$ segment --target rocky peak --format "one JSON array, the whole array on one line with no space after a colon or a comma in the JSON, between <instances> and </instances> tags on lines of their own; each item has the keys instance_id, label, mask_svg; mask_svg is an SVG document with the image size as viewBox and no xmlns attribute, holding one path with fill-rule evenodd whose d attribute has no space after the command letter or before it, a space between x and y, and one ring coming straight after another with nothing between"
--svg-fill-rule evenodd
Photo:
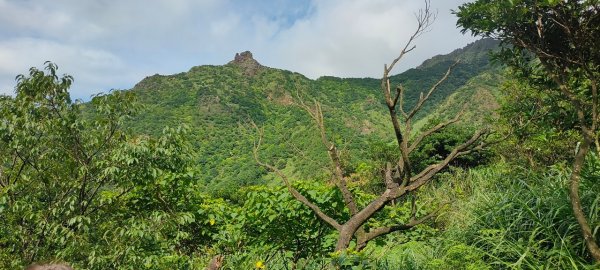
<instances>
[{"instance_id":1,"label":"rocky peak","mask_svg":"<svg viewBox=\"0 0 600 270\"><path fill-rule=\"evenodd\" d=\"M235 56L233 62L238 63L244 62L247 61L255 61L251 52L249 51L243 51L245 52L238 53L237 52Z\"/></svg>"},{"instance_id":2,"label":"rocky peak","mask_svg":"<svg viewBox=\"0 0 600 270\"><path fill-rule=\"evenodd\" d=\"M245 51L240 53L236 53L234 60L230 61L227 65L235 65L240 67L243 69L243 73L246 75L252 76L256 74L258 70L263 66L253 58L251 51Z\"/></svg>"}]
</instances>

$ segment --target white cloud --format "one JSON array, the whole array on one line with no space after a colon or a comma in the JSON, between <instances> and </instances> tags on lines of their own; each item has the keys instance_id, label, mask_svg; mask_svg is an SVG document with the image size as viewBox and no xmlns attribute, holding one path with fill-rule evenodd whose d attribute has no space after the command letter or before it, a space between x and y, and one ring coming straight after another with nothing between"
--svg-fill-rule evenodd
<instances>
[{"instance_id":1,"label":"white cloud","mask_svg":"<svg viewBox=\"0 0 600 270\"><path fill-rule=\"evenodd\" d=\"M18 38L0 42L0 92L6 94L12 93L15 85L14 79L17 74L26 73L30 67L34 66L40 68L44 61L51 61L59 65L59 72L69 74L75 77L73 88L78 90L72 95L79 97L87 97L93 93L110 90L111 88L120 86L138 78L142 75L133 70L119 57L109 52L103 50L63 44L46 40L27 38Z\"/></svg>"},{"instance_id":2,"label":"white cloud","mask_svg":"<svg viewBox=\"0 0 600 270\"><path fill-rule=\"evenodd\" d=\"M380 77L384 62L388 63L395 58L417 26L414 14L424 5L419 1L367 0L314 0L316 11L312 16L296 22L294 26L281 33L263 54L267 61L278 67L294 70L313 78L325 75L348 77ZM401 70L415 66L434 55L449 52L464 45L474 39L461 36L455 26L455 20L448 10L464 2L459 0L449 1L436 0L432 3L434 10L439 10L438 19L430 31L422 36L416 43L418 49L408 55L399 66Z\"/></svg>"},{"instance_id":3,"label":"white cloud","mask_svg":"<svg viewBox=\"0 0 600 270\"><path fill-rule=\"evenodd\" d=\"M71 17L61 12L53 10L48 10L38 5L31 1L25 1L21 2L6 0L0 0L0 25L0 29L14 29L18 31L32 31L39 35L56 36L56 32L61 32L64 27L72 23Z\"/></svg>"},{"instance_id":4,"label":"white cloud","mask_svg":"<svg viewBox=\"0 0 600 270\"><path fill-rule=\"evenodd\" d=\"M170 74L188 70L191 66L207 64L223 64L231 60L236 52L251 50L259 62L269 66L300 72L314 78L324 75L350 77L380 76L382 65L395 57L415 26L414 12L423 6L423 2L411 0L275 0L260 2L250 2L243 0L136 0L120 1L96 0L92 1L70 0L0 0L0 92L12 91L15 75L26 72L30 66L39 66L46 60L51 60L58 64L62 71L74 75L73 96L86 98L92 93L113 88L129 88L146 76L155 73ZM439 17L432 30L416 42L418 48L404 59L398 70L415 66L435 54L446 53L464 45L473 39L461 36L454 26L455 20L448 11L466 0L432 0L432 6L439 9Z\"/></svg>"}]
</instances>

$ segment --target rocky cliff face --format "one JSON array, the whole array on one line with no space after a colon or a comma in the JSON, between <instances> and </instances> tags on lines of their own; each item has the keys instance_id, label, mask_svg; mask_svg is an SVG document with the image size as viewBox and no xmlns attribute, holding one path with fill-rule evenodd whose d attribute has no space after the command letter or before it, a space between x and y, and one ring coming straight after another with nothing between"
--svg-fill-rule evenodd
<instances>
[{"instance_id":1,"label":"rocky cliff face","mask_svg":"<svg viewBox=\"0 0 600 270\"><path fill-rule=\"evenodd\" d=\"M253 76L263 67L259 62L254 59L252 53L249 51L245 51L240 53L236 53L234 60L230 61L227 65L234 65L238 66L242 69L244 74L248 76Z\"/></svg>"}]
</instances>

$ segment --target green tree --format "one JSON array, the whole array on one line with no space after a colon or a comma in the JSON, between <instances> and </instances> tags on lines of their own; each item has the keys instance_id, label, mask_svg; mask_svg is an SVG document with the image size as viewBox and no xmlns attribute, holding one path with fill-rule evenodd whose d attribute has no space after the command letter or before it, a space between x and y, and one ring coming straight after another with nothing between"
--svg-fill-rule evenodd
<instances>
[{"instance_id":1,"label":"green tree","mask_svg":"<svg viewBox=\"0 0 600 270\"><path fill-rule=\"evenodd\" d=\"M70 100L68 90L73 80L68 74L60 78L56 75L57 66L47 61L46 72L31 67L29 76L19 75L17 79L16 96L2 98L0 118L0 135L3 150L0 163L2 211L0 213L4 238L1 242L26 264L40 259L49 253L55 253L74 239L77 232L85 231L92 222L90 215L107 206L99 201L101 189L113 185L118 187L121 181L109 172L115 164L111 160L119 144L124 141L124 136L119 128L120 122L135 110L111 101L122 100L126 102L132 96L120 93L110 96L97 96L94 100L99 117L89 123L81 118L81 104Z\"/></svg>"},{"instance_id":2,"label":"green tree","mask_svg":"<svg viewBox=\"0 0 600 270\"><path fill-rule=\"evenodd\" d=\"M511 136L503 144L496 148L497 152L510 160L520 164L529 163L529 168L534 169L546 168L559 162L572 161L573 157L573 147L579 139L579 135L577 131L577 117L570 103L561 98L560 93L552 91L543 91L514 75L513 78L506 81L502 88L502 101L499 113L499 125L507 128Z\"/></svg>"},{"instance_id":3,"label":"green tree","mask_svg":"<svg viewBox=\"0 0 600 270\"><path fill-rule=\"evenodd\" d=\"M74 78L67 75L58 77L56 64L46 62L45 70L31 68L28 76L17 76L16 96L0 96L0 268L13 269L20 268L33 262L59 260L68 262L78 267L96 269L137 267L142 264L156 268L189 267L192 254L212 241L218 229L212 223L219 219L219 213L227 212L225 203L211 200L196 192L196 178L191 166L191 153L185 137L185 129L166 129L159 138L129 136L123 126L124 121L136 112L133 93L119 91L95 96L90 103L73 102L67 92Z\"/></svg>"},{"instance_id":4,"label":"green tree","mask_svg":"<svg viewBox=\"0 0 600 270\"><path fill-rule=\"evenodd\" d=\"M296 266L300 259L304 259L314 256L320 257L332 251L336 240L331 227L323 221L317 218L312 211L293 198L289 192L283 187L259 187L252 187L247 194L239 219L243 224L244 230L252 245L264 247L268 247L274 251L282 254L286 261L291 262L292 268L296 270ZM296 188L304 192L308 193L309 197L329 213L340 213L343 207L340 194L330 187L313 183L297 183Z\"/></svg>"},{"instance_id":5,"label":"green tree","mask_svg":"<svg viewBox=\"0 0 600 270\"><path fill-rule=\"evenodd\" d=\"M598 89L600 69L600 44L596 41L600 35L600 3L596 0L502 0L498 1L480 0L462 5L457 12L459 18L458 25L463 28L463 32L470 31L474 35L499 38L505 46L498 57L520 74L519 78L527 82L540 92L551 92L570 104L570 108L576 117L576 129L580 136L580 141L577 145L570 178L569 194L574 215L582 231L588 250L595 261L600 262L600 250L588 221L579 197L579 188L582 169L589 150L594 144L600 153L599 133L600 115Z\"/></svg>"}]
</instances>

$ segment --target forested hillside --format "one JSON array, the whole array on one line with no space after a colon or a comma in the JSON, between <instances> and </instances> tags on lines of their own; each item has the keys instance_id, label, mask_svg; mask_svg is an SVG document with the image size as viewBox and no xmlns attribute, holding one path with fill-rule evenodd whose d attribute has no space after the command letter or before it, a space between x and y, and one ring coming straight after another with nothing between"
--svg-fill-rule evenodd
<instances>
[{"instance_id":1,"label":"forested hillside","mask_svg":"<svg viewBox=\"0 0 600 270\"><path fill-rule=\"evenodd\" d=\"M355 269L454 269L600 269L600 97L598 93L600 58L599 37L600 7L597 1L496 1L480 0L457 7L458 28L482 39L445 55L435 56L416 67L397 74L395 65L415 49L421 35L429 30L436 16L427 0L423 9L416 13L417 27L399 54L385 63L381 78L347 78L323 77L313 80L301 74L262 65L248 52L237 53L229 63L217 66L196 66L184 73L148 76L130 89L98 94L86 102L71 99L72 75L59 75L57 64L45 61L43 69L32 67L27 74L17 76L14 95L0 95L0 269L273 269Z\"/></svg>"},{"instance_id":2,"label":"forested hillside","mask_svg":"<svg viewBox=\"0 0 600 270\"><path fill-rule=\"evenodd\" d=\"M247 52L237 55L235 59L223 66L196 66L185 72L168 76L156 75L145 78L132 89L144 107L139 115L127 124L138 134L158 135L164 127L185 124L190 128L202 181L210 193L229 198L242 186L269 183L267 172L256 165L252 157L253 135L252 121L265 129L265 153L289 174L299 179L315 179L324 180L330 177L327 155L312 122L298 105L299 101L310 102L317 100L324 105L328 129L342 148L350 152L347 168L351 174L362 164L369 161L363 158L373 154L378 142L392 142L393 134L381 97L380 79L323 77L313 81L300 74L262 66ZM489 103L482 111L491 112L497 102L488 92L497 88L500 80L491 80L482 74L498 74L500 67L489 62L489 51L497 48L499 42L486 38L446 55L436 56L417 67L392 77L393 84L404 84L407 90L406 108L414 106L420 94L437 81L447 70L449 66L459 61L447 80L434 92L416 119L429 115L435 118L448 118L462 108L466 100L470 104L469 111L475 112L482 108L478 102ZM476 121L484 121L484 114L477 113ZM436 109L445 102L444 110ZM484 89L491 82L495 87ZM453 101L445 101L454 94Z\"/></svg>"}]
</instances>

